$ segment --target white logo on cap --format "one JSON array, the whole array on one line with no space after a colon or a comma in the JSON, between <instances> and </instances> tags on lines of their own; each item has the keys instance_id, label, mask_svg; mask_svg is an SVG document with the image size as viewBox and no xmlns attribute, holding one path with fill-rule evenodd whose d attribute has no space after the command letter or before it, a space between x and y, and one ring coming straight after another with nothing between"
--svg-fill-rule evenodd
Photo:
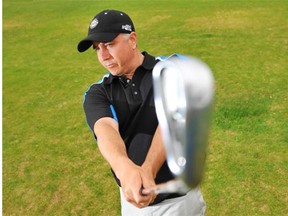
<instances>
[{"instance_id":1,"label":"white logo on cap","mask_svg":"<svg viewBox=\"0 0 288 216\"><path fill-rule=\"evenodd\" d=\"M90 29L92 29L96 27L98 23L98 21L95 17L95 19L93 19L90 25Z\"/></svg>"},{"instance_id":2,"label":"white logo on cap","mask_svg":"<svg viewBox=\"0 0 288 216\"><path fill-rule=\"evenodd\" d=\"M127 31L132 31L132 29L131 25L127 25L129 24L125 25L122 25L122 29L126 30Z\"/></svg>"}]
</instances>

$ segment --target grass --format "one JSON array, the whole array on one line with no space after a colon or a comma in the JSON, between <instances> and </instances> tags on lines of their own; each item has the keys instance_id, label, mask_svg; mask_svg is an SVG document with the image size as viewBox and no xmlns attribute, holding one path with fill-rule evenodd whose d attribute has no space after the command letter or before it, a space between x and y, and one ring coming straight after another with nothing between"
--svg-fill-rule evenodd
<instances>
[{"instance_id":1,"label":"grass","mask_svg":"<svg viewBox=\"0 0 288 216\"><path fill-rule=\"evenodd\" d=\"M202 189L208 207L207 215L287 215L288 211L288 153L287 94L288 90L287 55L288 42L287 38L288 2L284 0L264 1L185 0L181 1L172 0L140 1L133 0L111 1L32 0L28 1L3 0L3 164L3 215L119 215L120 210L118 190L107 165L100 154L85 121L82 106L82 97L88 86L99 79L105 71L100 67L92 50L81 54L76 51L77 44L86 33L89 21L98 11L108 8L115 8L126 11L134 20L139 38L139 49L148 51L154 55L169 55L175 52L198 57L210 65L214 73L217 89L206 171Z\"/></svg>"}]
</instances>

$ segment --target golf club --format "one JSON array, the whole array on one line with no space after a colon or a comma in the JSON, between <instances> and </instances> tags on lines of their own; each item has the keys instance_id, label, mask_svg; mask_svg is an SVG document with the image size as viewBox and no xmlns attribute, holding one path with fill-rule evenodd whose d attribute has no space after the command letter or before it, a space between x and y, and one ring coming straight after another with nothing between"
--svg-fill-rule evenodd
<instances>
[{"instance_id":1,"label":"golf club","mask_svg":"<svg viewBox=\"0 0 288 216\"><path fill-rule=\"evenodd\" d=\"M214 79L210 68L203 62L198 59L192 57L180 55L174 55L166 60L158 62L153 70L153 82L155 106L167 155L167 161L169 168L176 178L166 183L158 185L154 188L141 190L143 194L156 193L170 193L177 192L184 193L199 185L203 177L204 169L206 158L206 152L208 143L209 129L213 105L214 91Z\"/></svg>"}]
</instances>

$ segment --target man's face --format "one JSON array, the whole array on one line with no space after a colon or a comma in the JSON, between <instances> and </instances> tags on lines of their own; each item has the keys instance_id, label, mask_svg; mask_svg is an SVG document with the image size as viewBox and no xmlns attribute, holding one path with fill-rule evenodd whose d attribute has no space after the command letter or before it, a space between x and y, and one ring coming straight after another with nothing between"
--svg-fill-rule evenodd
<instances>
[{"instance_id":1,"label":"man's face","mask_svg":"<svg viewBox=\"0 0 288 216\"><path fill-rule=\"evenodd\" d=\"M93 47L96 51L99 61L112 75L119 76L125 75L129 77L129 73L133 73L134 72L133 64L132 60L135 53L136 43L136 33L132 32L131 34L119 34L113 41L106 43L93 42Z\"/></svg>"}]
</instances>

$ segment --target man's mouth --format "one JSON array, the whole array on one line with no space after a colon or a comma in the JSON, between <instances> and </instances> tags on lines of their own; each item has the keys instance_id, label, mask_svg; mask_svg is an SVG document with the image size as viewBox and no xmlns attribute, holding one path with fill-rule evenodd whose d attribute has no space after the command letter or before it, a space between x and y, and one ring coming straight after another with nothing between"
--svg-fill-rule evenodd
<instances>
[{"instance_id":1,"label":"man's mouth","mask_svg":"<svg viewBox=\"0 0 288 216\"><path fill-rule=\"evenodd\" d=\"M104 65L106 66L104 67L108 68L112 68L116 66L116 64L114 63L109 63Z\"/></svg>"}]
</instances>

